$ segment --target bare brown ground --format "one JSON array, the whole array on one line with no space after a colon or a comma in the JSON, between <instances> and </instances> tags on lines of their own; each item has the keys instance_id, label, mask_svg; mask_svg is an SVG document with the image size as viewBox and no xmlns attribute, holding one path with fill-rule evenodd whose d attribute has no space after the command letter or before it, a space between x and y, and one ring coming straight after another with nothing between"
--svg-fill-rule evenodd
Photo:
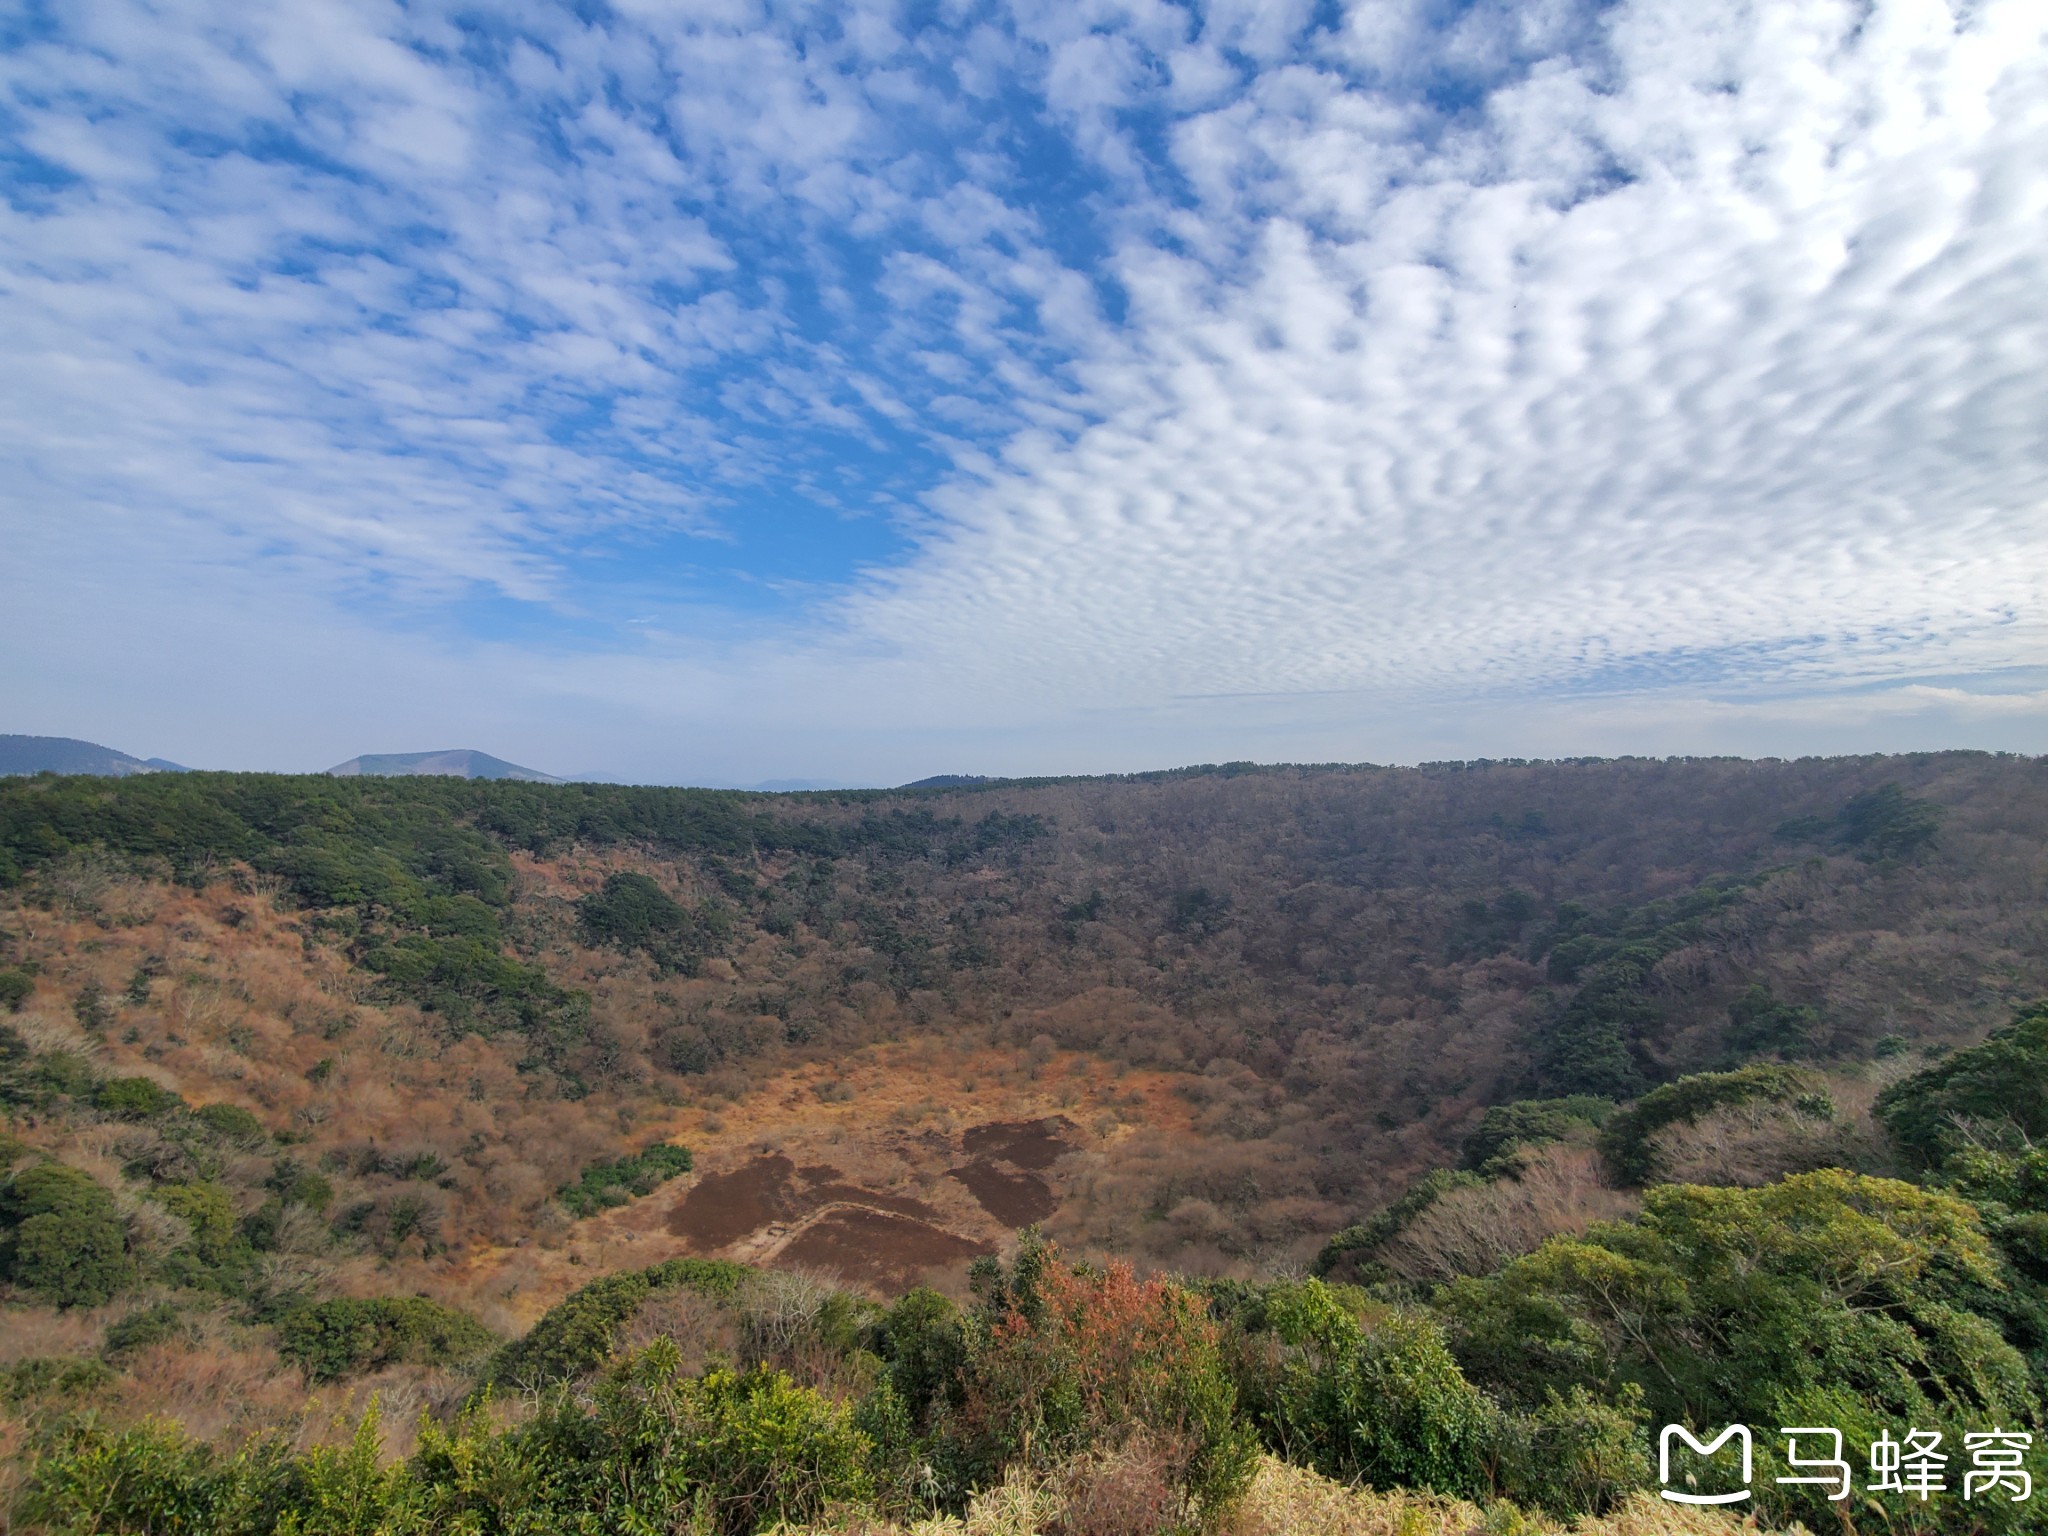
<instances>
[{"instance_id":1,"label":"bare brown ground","mask_svg":"<svg viewBox=\"0 0 2048 1536\"><path fill-rule=\"evenodd\" d=\"M947 1268L993 1250L993 1243L968 1238L904 1216L850 1204L831 1209L805 1227L781 1251L777 1259L785 1265L823 1270L846 1281L889 1291L905 1290L933 1270Z\"/></svg>"},{"instance_id":2,"label":"bare brown ground","mask_svg":"<svg viewBox=\"0 0 2048 1536\"><path fill-rule=\"evenodd\" d=\"M1030 1172L1010 1172L985 1159L977 1159L949 1171L949 1176L963 1183L988 1213L1010 1227L1020 1227L1044 1220L1058 1209L1058 1200L1044 1179Z\"/></svg>"},{"instance_id":3,"label":"bare brown ground","mask_svg":"<svg viewBox=\"0 0 2048 1536\"><path fill-rule=\"evenodd\" d=\"M796 1214L791 1187L795 1164L780 1154L765 1154L729 1172L704 1176L696 1182L670 1216L668 1230L699 1252L715 1252L772 1223Z\"/></svg>"},{"instance_id":4,"label":"bare brown ground","mask_svg":"<svg viewBox=\"0 0 2048 1536\"><path fill-rule=\"evenodd\" d=\"M1016 1227L1057 1217L1071 1190L1116 1165L1118 1153L1134 1136L1178 1138L1193 1134L1179 1074L1123 1069L1079 1053L1059 1052L1037 1064L1014 1048L927 1039L870 1046L831 1064L798 1064L732 1101L673 1110L659 1130L693 1150L697 1171L630 1205L575 1223L560 1239L473 1252L447 1284L487 1302L508 1327L523 1327L571 1291L603 1274L684 1254L826 1269L886 1294L920 1281L959 1291L970 1258L1013 1241Z\"/></svg>"},{"instance_id":5,"label":"bare brown ground","mask_svg":"<svg viewBox=\"0 0 2048 1536\"><path fill-rule=\"evenodd\" d=\"M865 1206L920 1221L941 1220L943 1216L921 1200L862 1188L845 1182L835 1166L814 1163L800 1168L780 1154L765 1154L729 1173L709 1175L696 1181L670 1215L667 1229L698 1253L714 1253L775 1224L804 1218L830 1206L845 1204Z\"/></svg>"},{"instance_id":6,"label":"bare brown ground","mask_svg":"<svg viewBox=\"0 0 2048 1536\"><path fill-rule=\"evenodd\" d=\"M972 1157L1010 1162L1020 1168L1039 1170L1047 1169L1062 1156L1073 1150L1072 1134L1076 1128L1064 1115L1021 1122L993 1122L969 1128L962 1135L962 1149Z\"/></svg>"}]
</instances>

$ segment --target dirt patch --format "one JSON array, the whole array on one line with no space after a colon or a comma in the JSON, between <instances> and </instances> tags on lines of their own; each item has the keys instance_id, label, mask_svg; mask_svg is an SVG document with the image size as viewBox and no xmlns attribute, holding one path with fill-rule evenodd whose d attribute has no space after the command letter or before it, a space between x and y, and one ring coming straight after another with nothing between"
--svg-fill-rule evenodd
<instances>
[{"instance_id":1,"label":"dirt patch","mask_svg":"<svg viewBox=\"0 0 2048 1536\"><path fill-rule=\"evenodd\" d=\"M969 1128L962 1136L962 1148L971 1158L1006 1161L1022 1169L1044 1170L1074 1148L1070 1138L1076 1127L1064 1116L1050 1116L1028 1121L994 1122Z\"/></svg>"},{"instance_id":2,"label":"dirt patch","mask_svg":"<svg viewBox=\"0 0 2048 1536\"><path fill-rule=\"evenodd\" d=\"M775 1257L779 1265L815 1268L833 1273L845 1280L892 1292L907 1289L928 1272L992 1251L991 1245L969 1239L909 1217L862 1206L842 1206L829 1210L802 1231Z\"/></svg>"},{"instance_id":3,"label":"dirt patch","mask_svg":"<svg viewBox=\"0 0 2048 1536\"><path fill-rule=\"evenodd\" d=\"M719 1251L776 1223L790 1223L837 1204L869 1207L921 1223L942 1222L943 1214L919 1199L864 1188L847 1181L841 1169L825 1163L798 1165L782 1154L764 1154L730 1172L705 1175L690 1189L669 1219L669 1230L700 1252Z\"/></svg>"},{"instance_id":4,"label":"dirt patch","mask_svg":"<svg viewBox=\"0 0 2048 1536\"><path fill-rule=\"evenodd\" d=\"M774 1154L760 1156L730 1173L705 1175L696 1182L670 1218L669 1230L703 1253L722 1248L776 1221L786 1221L800 1213L790 1189L795 1166L788 1157Z\"/></svg>"},{"instance_id":5,"label":"dirt patch","mask_svg":"<svg viewBox=\"0 0 2048 1536\"><path fill-rule=\"evenodd\" d=\"M1047 1183L1035 1173L1005 1170L987 1159L978 1158L965 1165L949 1170L949 1176L960 1181L990 1215L1008 1227L1016 1228L1042 1221L1054 1212L1058 1203Z\"/></svg>"},{"instance_id":6,"label":"dirt patch","mask_svg":"<svg viewBox=\"0 0 2048 1536\"><path fill-rule=\"evenodd\" d=\"M834 1179L812 1185L804 1190L800 1198L806 1212L837 1203L848 1203L869 1206L924 1221L943 1221L945 1216L930 1205L913 1197L893 1195L860 1187Z\"/></svg>"}]
</instances>

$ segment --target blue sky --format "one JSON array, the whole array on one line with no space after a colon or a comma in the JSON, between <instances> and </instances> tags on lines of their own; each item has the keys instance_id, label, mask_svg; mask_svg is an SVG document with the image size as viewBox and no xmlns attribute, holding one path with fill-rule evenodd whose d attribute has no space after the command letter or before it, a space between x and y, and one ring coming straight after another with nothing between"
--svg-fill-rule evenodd
<instances>
[{"instance_id":1,"label":"blue sky","mask_svg":"<svg viewBox=\"0 0 2048 1536\"><path fill-rule=\"evenodd\" d=\"M4 725L208 765L313 769L359 752L472 745L553 771L684 782L895 781L929 772L1103 771L1220 758L1407 761L1446 756L2048 747L2048 17L2035 0L1538 3L591 4L64 0L0 20L0 507Z\"/></svg>"}]
</instances>

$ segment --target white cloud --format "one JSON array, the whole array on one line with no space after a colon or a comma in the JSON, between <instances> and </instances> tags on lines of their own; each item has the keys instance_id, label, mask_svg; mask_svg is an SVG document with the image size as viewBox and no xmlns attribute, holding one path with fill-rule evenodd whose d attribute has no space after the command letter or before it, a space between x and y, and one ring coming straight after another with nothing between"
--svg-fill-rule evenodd
<instances>
[{"instance_id":1,"label":"white cloud","mask_svg":"<svg viewBox=\"0 0 2048 1536\"><path fill-rule=\"evenodd\" d=\"M121 656L174 643L197 671L297 626L296 659L345 642L364 676L339 730L420 714L419 696L484 698L463 719L522 741L522 710L553 710L637 772L709 731L744 734L720 774L893 772L888 743L1005 755L980 767L1091 767L1090 755L1402 756L1466 744L1497 755L1570 725L1607 745L1834 730L1840 739L2040 741L2040 695L1951 680L2048 662L2048 443L2038 427L2048 352L2048 41L2034 0L1788 0L1467 7L1362 0L1319 31L1307 6L1014 5L961 32L904 34L895 9L618 8L603 22L484 6L80 4L0 65L20 145L69 174L0 208L0 458L9 468L11 702L57 729L64 699L150 699L117 679ZM795 617L742 620L634 587L630 637L586 569L665 536L728 536L757 492L888 514L913 542L893 566L822 583ZM927 497L830 456L915 451L954 466ZM478 601L534 611L477 638L461 614ZM768 756L858 741L863 764Z\"/></svg>"},{"instance_id":2,"label":"white cloud","mask_svg":"<svg viewBox=\"0 0 2048 1536\"><path fill-rule=\"evenodd\" d=\"M1390 112L1329 68L1190 124L1180 140L1213 219L1240 223L1244 265L1223 272L1135 243L1121 257L1140 323L1083 366L1098 422L1074 441L948 493L955 528L890 586L856 600L858 624L1018 687L1077 701L1126 705L1177 693L1365 689L1400 698L1465 689L1568 686L1592 674L1705 668L1755 680L1881 677L2039 662L2048 567L2048 453L2024 425L2048 351L2040 212L2048 178L2048 61L2031 6L1987 6L1960 29L1936 6L1880 5L1859 31L1850 6L1765 6L1750 14L1668 3L1615 12L1604 83L1587 68L1550 68L1496 91L1479 117L1447 127L1433 152L1389 140Z\"/></svg>"}]
</instances>

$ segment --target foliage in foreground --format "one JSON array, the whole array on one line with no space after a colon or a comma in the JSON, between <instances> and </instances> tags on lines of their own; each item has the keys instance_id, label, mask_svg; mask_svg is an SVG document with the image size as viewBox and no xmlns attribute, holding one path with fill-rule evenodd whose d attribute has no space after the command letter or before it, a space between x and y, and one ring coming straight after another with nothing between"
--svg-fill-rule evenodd
<instances>
[{"instance_id":1,"label":"foliage in foreground","mask_svg":"<svg viewBox=\"0 0 2048 1536\"><path fill-rule=\"evenodd\" d=\"M742 1536L768 1523L813 1518L829 1503L867 1497L867 1444L846 1409L774 1372L715 1369L693 1378L682 1374L674 1347L664 1341L615 1364L586 1396L557 1390L528 1421L504 1432L491 1428L487 1401L471 1407L446 1428L424 1420L418 1453L404 1463L382 1465L380 1425L373 1409L348 1446L294 1454L278 1438L258 1439L223 1457L160 1420L109 1433L88 1415L66 1422L37 1462L21 1511L29 1527L57 1533L129 1532L163 1536L266 1536L270 1533L378 1533L382 1536L459 1532L612 1533L686 1529L714 1536Z\"/></svg>"}]
</instances>

